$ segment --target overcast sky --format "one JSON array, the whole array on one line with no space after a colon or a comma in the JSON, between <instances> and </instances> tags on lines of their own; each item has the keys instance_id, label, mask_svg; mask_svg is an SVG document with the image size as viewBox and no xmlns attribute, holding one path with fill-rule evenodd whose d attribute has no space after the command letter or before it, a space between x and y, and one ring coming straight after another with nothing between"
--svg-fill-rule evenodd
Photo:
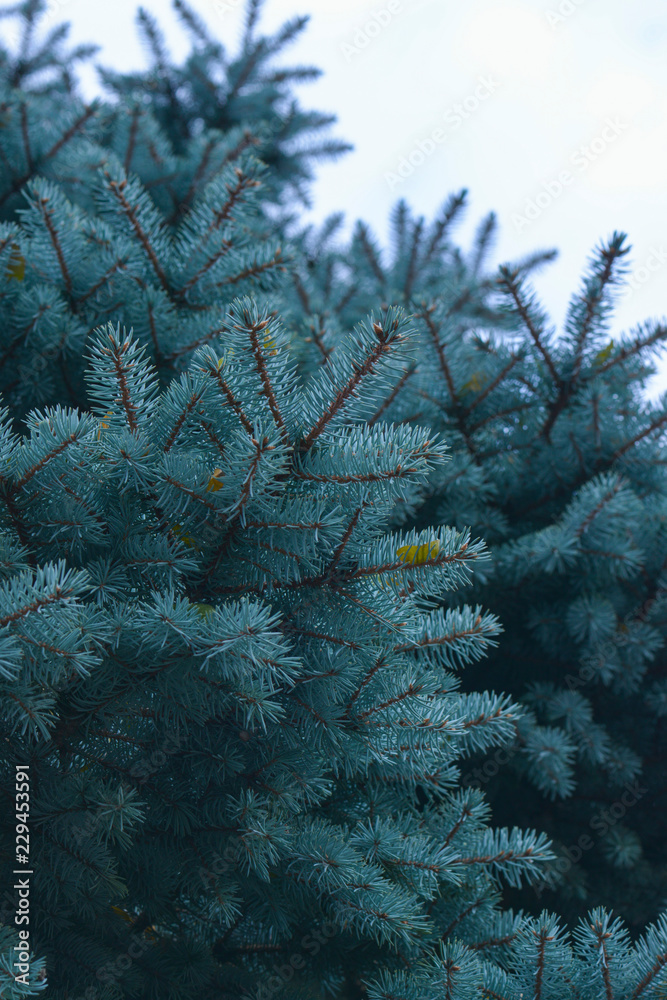
<instances>
[{"instance_id":1,"label":"overcast sky","mask_svg":"<svg viewBox=\"0 0 667 1000\"><path fill-rule=\"evenodd\" d=\"M633 286L618 305L611 334L629 330L644 319L667 317L667 5L659 0L469 0L465 3L435 0L265 0L263 24L270 31L295 14L311 14L310 24L283 62L319 65L325 76L297 89L302 105L338 114L337 135L351 141L356 149L332 165L318 167L312 216L317 220L341 208L350 222L363 217L386 243L388 211L398 197L405 197L413 208L431 218L450 192L469 187L469 212L457 235L468 246L479 218L492 209L498 214L500 233L492 262L515 259L538 248L557 247L560 259L534 277L534 286L560 330L570 295L577 290L585 261L596 243L616 229L627 231L632 248ZM71 20L73 41L94 41L103 46L98 61L122 70L147 65L134 24L135 0L51 0L52 21ZM229 51L234 51L241 31L243 0L189 0ZM145 6L159 19L175 58L183 58L190 46L168 0L147 0ZM667 351L649 391L651 396L667 389ZM97 92L93 70L83 76L87 95Z\"/></svg>"}]
</instances>

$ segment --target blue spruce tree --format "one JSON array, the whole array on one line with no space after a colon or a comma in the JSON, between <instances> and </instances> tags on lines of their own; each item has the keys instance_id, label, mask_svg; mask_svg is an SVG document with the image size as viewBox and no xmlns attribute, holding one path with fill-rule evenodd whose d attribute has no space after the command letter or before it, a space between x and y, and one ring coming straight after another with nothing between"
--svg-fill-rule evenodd
<instances>
[{"instance_id":1,"label":"blue spruce tree","mask_svg":"<svg viewBox=\"0 0 667 1000\"><path fill-rule=\"evenodd\" d=\"M279 155L267 168L243 141L243 84L231 73L237 107L223 120L194 80L218 58L191 11L176 5L201 45L184 70L168 69L155 23L141 15L157 61L154 75L107 79L123 102L113 110L77 108L66 73L53 93L14 86L44 68L59 72L52 55L5 59L7 151L23 150L25 161L5 189L0 292L7 337L0 433L0 657L3 818L2 880L14 884L16 866L30 864L30 933L18 934L16 892L4 894L0 931L0 992L12 1000L48 989L59 1000L123 1000L132 997L336 997L534 1000L661 997L667 983L667 925L662 917L633 944L622 924L598 907L569 932L555 916L502 910L502 886L542 885L552 856L545 834L511 825L494 829L484 791L461 785L461 770L474 755L509 746L530 711L504 694L462 689L462 676L496 645L501 626L495 615L463 600L473 573L483 586L494 586L484 543L467 529L434 520L401 529L457 454L456 430L442 436L426 421L386 420L383 413L421 363L423 321L383 302L361 308L373 285L352 290L318 371L301 372L299 310L309 315L303 273L315 267L304 235L282 251L289 218ZM516 320L493 301L494 285L479 273L493 227L487 220L470 261L446 243L444 216L431 232L430 287L447 270L451 329L482 320L510 329ZM418 259L407 266L400 252L385 297L412 306ZM260 5L250 5L243 55L249 72L276 49L250 44ZM30 827L29 855L15 857L17 819ZM258 76L263 112L285 91ZM15 810L17 776L30 786L30 815ZM46 142L56 120L51 96L71 118L55 142ZM40 3L19 4L32 38ZM270 231L279 245L262 258L258 242ZM517 268L523 275L550 256L537 254Z\"/></svg>"},{"instance_id":2,"label":"blue spruce tree","mask_svg":"<svg viewBox=\"0 0 667 1000\"><path fill-rule=\"evenodd\" d=\"M461 593L460 600L479 600L498 613L505 635L486 661L466 673L472 689L486 682L487 670L526 707L512 747L500 760L476 761L465 780L486 789L498 816L521 816L523 822L548 831L560 856L538 892L507 896L535 910L546 898L571 920L599 901L625 915L636 931L667 906L667 863L663 800L667 749L663 724L665 712L664 622L667 554L664 460L665 399L648 405L642 397L643 383L655 371L649 360L667 338L665 323L647 322L615 343L607 333L615 294L623 282L628 249L623 234L616 234L593 255L581 292L572 299L563 336L557 340L525 279L527 271L549 259L546 254L480 277L480 265L492 242L492 219L481 225L473 251L465 258L454 247L434 265L432 247L442 225L461 204L460 196L450 200L430 230L400 202L394 213L394 243L388 265L362 223L347 248L335 248L328 228L302 237L310 255L301 269L289 305L303 373L313 373L335 356L339 337L338 304L352 298L366 307L374 297L405 304L421 336L418 357L372 418L438 429L452 446L452 462L395 514L394 525L418 528L433 524L469 525L487 539L494 557L492 572ZM466 314L459 307L494 288L489 307Z\"/></svg>"},{"instance_id":3,"label":"blue spruce tree","mask_svg":"<svg viewBox=\"0 0 667 1000\"><path fill-rule=\"evenodd\" d=\"M551 857L544 834L490 828L482 793L457 788L457 758L507 740L517 709L505 695L460 693L458 671L495 641L497 620L479 607L431 613L425 590L454 588L486 554L466 531L387 533L382 526L396 499L447 452L428 432L386 425L370 430L363 419L410 349L406 319L394 311L359 326L335 365L301 393L279 322L243 298L227 314L221 349L201 348L187 371L159 396L155 374L134 341L109 325L93 344L90 414L56 407L31 413L24 439L14 435L5 409L0 457L3 474L3 720L6 796L18 765L30 776L31 937L48 961L51 994L63 999L100 986L105 995L251 996L316 925L329 941L305 971L303 981L353 996L359 979L430 956L450 924L471 944L510 919L497 910L499 876L519 885ZM484 970L471 958L462 983L484 984ZM421 809L414 805L417 785L430 793ZM3 859L3 884L11 884L10 852ZM6 843L11 843L12 812L6 812Z\"/></svg>"},{"instance_id":4,"label":"blue spruce tree","mask_svg":"<svg viewBox=\"0 0 667 1000\"><path fill-rule=\"evenodd\" d=\"M228 59L222 48L200 38L181 75L200 82L188 92L177 74L172 85L183 105L165 112L154 74L169 83L160 67L164 58L157 29L144 11L139 20L155 50L157 70L125 80L105 74L122 98L110 104L98 101L86 106L58 77L45 95L32 85L33 75L52 67L53 57L34 44L35 24L46 0L31 0L19 6L25 22L24 43L14 60L4 52L3 108L0 135L0 157L8 167L0 181L0 254L4 254L0 386L18 420L34 406L65 400L72 406L85 401L82 354L94 328L112 316L128 325L148 345L165 383L184 367L195 348L217 336L225 306L238 294L271 290L289 262L283 232L288 224L290 197L303 191L314 158L334 155L349 147L337 141L305 142L331 123L331 116L301 112L289 89L294 82L314 75L309 69L271 71L271 59L303 26L303 19L290 23L273 38L256 37L257 3L250 6L242 51L236 59ZM208 79L216 79L215 117L198 90ZM165 115L171 123L190 121L192 134L174 137L164 124ZM182 3L175 4L190 28L197 29L196 19Z\"/></svg>"},{"instance_id":5,"label":"blue spruce tree","mask_svg":"<svg viewBox=\"0 0 667 1000\"><path fill-rule=\"evenodd\" d=\"M92 343L89 373L91 412L54 407L31 413L24 436L15 435L5 407L0 438L2 505L2 684L3 798L12 800L17 773L30 781L29 860L14 857L14 812L3 816L2 884L11 885L15 865L30 863L30 941L41 961L31 961L29 978L16 981L17 943L6 934L3 991L12 999L39 991L45 961L53 997L283 997L296 995L442 997L596 997L658 997L666 978L667 925L660 921L634 948L620 922L597 910L570 937L555 917L501 911L501 883L539 882L544 864L553 858L543 833L491 827L483 791L460 787L458 760L508 742L520 712L506 695L460 691L460 671L494 644L500 626L481 606L435 607L429 595L451 590L484 567L485 546L454 527L393 533L384 527L396 503L446 460L446 447L428 430L367 420L411 357L409 324L395 309L358 326L331 364L303 387L279 322L246 298L231 304L219 348L199 348L189 369L160 394L156 373L132 338L109 324Z\"/></svg>"}]
</instances>

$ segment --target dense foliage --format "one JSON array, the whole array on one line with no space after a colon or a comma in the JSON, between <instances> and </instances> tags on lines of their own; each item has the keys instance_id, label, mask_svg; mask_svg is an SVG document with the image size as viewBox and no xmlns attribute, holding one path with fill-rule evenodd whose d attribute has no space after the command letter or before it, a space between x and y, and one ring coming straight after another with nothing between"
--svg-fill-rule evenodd
<instances>
[{"instance_id":1,"label":"dense foliage","mask_svg":"<svg viewBox=\"0 0 667 1000\"><path fill-rule=\"evenodd\" d=\"M397 205L389 262L361 222L347 247L334 245L341 217L299 232L295 204L306 200L313 159L345 150L338 141L302 142L331 123L331 116L299 111L290 88L316 71L271 69L271 61L306 23L296 18L270 39L257 35L259 2L249 3L240 53L231 59L182 0L173 1L194 42L183 67L173 67L152 16L138 14L154 65L144 74L101 73L112 98L85 105L69 70L92 46L65 53L66 28L36 41L44 0L28 0L2 13L20 15L25 29L18 53L0 49L0 319L0 764L2 885L16 878L15 823L25 817L30 831L30 968L22 973L16 886L5 892L0 910L0 996L13 1000L47 990L56 1000L333 998L478 1000L657 1000L667 989L667 934L659 802L665 692L660 663L663 580L663 405L645 407L637 389L664 328L649 323L624 344L609 344L605 325L626 250L620 235L601 248L557 342L525 285L527 275L554 256L548 251L491 273L485 270L496 220L486 218L468 255L450 241L465 194L451 198L430 227ZM626 782L643 789L576 864L562 856L602 803L621 802ZM29 818L14 809L16 766L28 767ZM611 905L639 932L633 941Z\"/></svg>"},{"instance_id":2,"label":"dense foliage","mask_svg":"<svg viewBox=\"0 0 667 1000\"><path fill-rule=\"evenodd\" d=\"M628 248L623 234L615 234L594 253L580 291L571 302L562 336L556 337L526 280L526 266L502 266L495 275L478 276L479 262L492 238L493 220L483 227L467 260L453 249L434 265L432 247L444 221L451 225L462 206L461 197L451 199L430 229L399 203L395 212L392 257L386 265L367 228L359 224L349 247L334 247L332 226L323 227L313 266L302 266L290 298L303 373L313 373L334 358L341 333L338 303L353 295L360 306L382 298L404 302L420 335L417 358L368 422L384 420L438 430L451 447L452 462L432 473L428 486L395 512L393 524L420 529L435 524L469 525L486 539L494 558L492 574L461 592L460 601L479 600L499 615L505 634L490 656L466 675L472 691L492 679L525 707L512 750L474 762L464 779L486 790L496 815L549 831L560 857L539 890L506 897L537 911L546 901L572 920L600 901L624 915L638 930L667 904L667 837L664 776L667 763L665 642L667 567L665 448L666 398L648 404L642 388L667 337L667 324L648 321L614 343L608 332L615 297L623 286ZM316 247L316 234L307 232L303 243Z\"/></svg>"}]
</instances>

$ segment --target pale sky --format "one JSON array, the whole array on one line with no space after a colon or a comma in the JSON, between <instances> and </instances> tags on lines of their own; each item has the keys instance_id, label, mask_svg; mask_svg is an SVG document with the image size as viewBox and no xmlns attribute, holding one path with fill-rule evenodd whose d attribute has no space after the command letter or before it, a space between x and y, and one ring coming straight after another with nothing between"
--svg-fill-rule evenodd
<instances>
[{"instance_id":1,"label":"pale sky","mask_svg":"<svg viewBox=\"0 0 667 1000\"><path fill-rule=\"evenodd\" d=\"M374 0L266 0L262 25L270 31L295 14L311 14L309 27L281 60L286 63L316 65L325 72L320 80L297 89L302 106L336 113L339 121L332 133L353 143L356 149L333 164L320 166L312 192L314 221L343 209L350 224L363 217L386 244L388 212L398 197L405 197L413 209L431 218L450 192L469 188L469 211L455 236L468 247L480 217L494 209L501 225L493 263L516 259L536 249L557 247L560 258L532 279L558 330L592 248L615 229L627 232L632 248L633 286L617 306L611 335L626 332L647 318L667 318L667 5L659 0L485 0ZM52 22L72 21L72 42L93 41L103 46L97 61L123 70L147 65L134 25L135 0L51 0ZM241 31L243 0L189 0L229 51L234 51ZM190 47L168 0L146 0L144 5L159 19L174 57L182 58ZM667 350L648 392L652 397L667 389ZM82 74L87 95L98 92L93 69Z\"/></svg>"}]
</instances>

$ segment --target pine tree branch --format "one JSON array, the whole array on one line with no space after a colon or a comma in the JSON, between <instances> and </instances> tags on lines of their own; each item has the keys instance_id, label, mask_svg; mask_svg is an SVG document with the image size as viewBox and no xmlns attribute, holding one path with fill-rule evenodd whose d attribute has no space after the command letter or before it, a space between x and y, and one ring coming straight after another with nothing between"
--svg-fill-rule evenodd
<instances>
[{"instance_id":1,"label":"pine tree branch","mask_svg":"<svg viewBox=\"0 0 667 1000\"><path fill-rule=\"evenodd\" d=\"M105 169L104 174L108 186L129 222L146 255L161 286L168 294L172 293L171 288L153 247L138 218L136 206L131 205L124 193L128 183L127 179L118 182L113 179Z\"/></svg>"},{"instance_id":2,"label":"pine tree branch","mask_svg":"<svg viewBox=\"0 0 667 1000\"><path fill-rule=\"evenodd\" d=\"M301 453L308 451L316 439L321 435L333 418L354 394L359 385L376 367L380 359L389 353L392 348L402 343L404 338L399 331L400 320L396 318L392 321L390 330L385 331L381 323L373 323L373 330L377 341L361 366L355 366L354 372L346 384L337 391L335 399L331 402L315 424L302 440L299 447Z\"/></svg>"},{"instance_id":3,"label":"pine tree branch","mask_svg":"<svg viewBox=\"0 0 667 1000\"><path fill-rule=\"evenodd\" d=\"M320 352L324 364L333 352L333 348L326 348L322 340L325 330L322 318L318 316L314 318L318 321L318 329L316 329L314 321L309 324L309 328L313 334L312 338L305 338L305 342L313 341Z\"/></svg>"},{"instance_id":4,"label":"pine tree branch","mask_svg":"<svg viewBox=\"0 0 667 1000\"><path fill-rule=\"evenodd\" d=\"M287 271L283 259L280 246L275 252L272 258L262 264L255 263L237 274L226 278L221 281L216 283L216 287L222 287L235 284L250 277L257 277L267 271L275 268L279 271Z\"/></svg>"},{"instance_id":5,"label":"pine tree branch","mask_svg":"<svg viewBox=\"0 0 667 1000\"><path fill-rule=\"evenodd\" d=\"M40 163L50 162L63 146L68 142L81 130L88 120L97 110L99 102L93 102L90 106L85 106L83 114L75 121L40 159ZM32 177L34 173L30 170L14 180L8 190L0 196L0 207L4 205L6 201L20 190Z\"/></svg>"},{"instance_id":6,"label":"pine tree branch","mask_svg":"<svg viewBox=\"0 0 667 1000\"><path fill-rule=\"evenodd\" d=\"M462 189L458 194L450 196L442 211L440 218L434 223L433 232L430 243L426 249L423 262L426 266L431 262L436 252L438 251L440 242L446 234L451 224L460 213L465 204L468 193L468 189Z\"/></svg>"},{"instance_id":7,"label":"pine tree branch","mask_svg":"<svg viewBox=\"0 0 667 1000\"><path fill-rule=\"evenodd\" d=\"M416 272L418 252L424 225L424 221L422 217L417 223L414 229L409 259L403 289L403 295L405 302L409 301L417 274Z\"/></svg>"},{"instance_id":8,"label":"pine tree branch","mask_svg":"<svg viewBox=\"0 0 667 1000\"><path fill-rule=\"evenodd\" d=\"M24 153L28 175L32 175L34 171L34 166L29 137L27 117L27 108L26 103L22 103L20 111L21 129L24 149Z\"/></svg>"},{"instance_id":9,"label":"pine tree branch","mask_svg":"<svg viewBox=\"0 0 667 1000\"><path fill-rule=\"evenodd\" d=\"M505 290L512 299L516 307L519 316L548 367L555 386L560 390L563 384L561 379L557 372L551 356L542 343L539 333L535 327L520 293L520 286L516 274L501 266L498 285Z\"/></svg>"},{"instance_id":10,"label":"pine tree branch","mask_svg":"<svg viewBox=\"0 0 667 1000\"><path fill-rule=\"evenodd\" d=\"M189 187L179 204L174 197L175 206L173 211L167 222L168 225L175 225L178 218L190 204L196 192L202 188L202 179L205 174L213 152L218 147L218 142L217 138L209 138L205 145L197 168L193 176Z\"/></svg>"},{"instance_id":11,"label":"pine tree branch","mask_svg":"<svg viewBox=\"0 0 667 1000\"><path fill-rule=\"evenodd\" d=\"M435 304L417 315L425 322L435 348L441 370L446 382L449 393L454 407L458 406L459 400L454 385L452 375L446 360L443 346L440 341L439 332L434 324L430 314L435 310Z\"/></svg>"},{"instance_id":12,"label":"pine tree branch","mask_svg":"<svg viewBox=\"0 0 667 1000\"><path fill-rule=\"evenodd\" d=\"M226 329L225 324L215 327L195 340L175 349L168 354L162 356L162 360L166 363L172 364L176 359L192 352L220 336ZM220 379L220 387L225 387L224 392L229 394L228 402L232 405L231 400L231 391L224 380ZM242 421L240 403L237 414ZM203 309L208 309L208 306L204 306Z\"/></svg>"},{"instance_id":13,"label":"pine tree branch","mask_svg":"<svg viewBox=\"0 0 667 1000\"><path fill-rule=\"evenodd\" d=\"M602 271L597 277L598 285L594 292L589 288L585 297L585 311L575 346L574 365L571 377L572 383L576 382L583 359L583 350L587 337L591 330L592 322L603 299L607 285L612 278L615 261L629 253L629 248L622 247L625 236L615 234L610 244L600 250L604 265Z\"/></svg>"},{"instance_id":14,"label":"pine tree branch","mask_svg":"<svg viewBox=\"0 0 667 1000\"><path fill-rule=\"evenodd\" d=\"M651 422L650 425L639 432L632 438L627 441L621 448L616 450L606 464L609 466L619 458L625 454L636 444L654 431L662 428L667 422L667 412Z\"/></svg>"},{"instance_id":15,"label":"pine tree branch","mask_svg":"<svg viewBox=\"0 0 667 1000\"><path fill-rule=\"evenodd\" d=\"M351 284L345 295L340 299L338 303L334 305L333 310L336 315L340 315L357 293L358 290L356 285Z\"/></svg>"},{"instance_id":16,"label":"pine tree branch","mask_svg":"<svg viewBox=\"0 0 667 1000\"><path fill-rule=\"evenodd\" d=\"M358 221L355 235L359 240L363 253L370 266L372 272L382 288L386 283L386 278L383 271L370 240L367 226L363 222Z\"/></svg>"},{"instance_id":17,"label":"pine tree branch","mask_svg":"<svg viewBox=\"0 0 667 1000\"><path fill-rule=\"evenodd\" d=\"M470 818L474 813L468 803L464 801L460 816L444 838L443 847L448 847L452 840L454 838L465 821Z\"/></svg>"},{"instance_id":18,"label":"pine tree branch","mask_svg":"<svg viewBox=\"0 0 667 1000\"><path fill-rule=\"evenodd\" d=\"M72 282L65 259L64 254L53 220L53 214L48 208L49 198L43 196L37 200L37 204L57 257L59 267L70 303L72 311L76 313L76 302L73 297Z\"/></svg>"},{"instance_id":19,"label":"pine tree branch","mask_svg":"<svg viewBox=\"0 0 667 1000\"><path fill-rule=\"evenodd\" d=\"M391 405L412 374L417 370L417 366L414 364L405 369L403 374L388 397L387 397L379 408L368 421L369 426L372 426L380 419L382 415Z\"/></svg>"},{"instance_id":20,"label":"pine tree branch","mask_svg":"<svg viewBox=\"0 0 667 1000\"><path fill-rule=\"evenodd\" d=\"M519 360L523 360L520 355L513 355L505 367L498 374L463 411L466 416L470 414L472 410L479 406L498 385L505 380L507 376Z\"/></svg>"}]
</instances>

